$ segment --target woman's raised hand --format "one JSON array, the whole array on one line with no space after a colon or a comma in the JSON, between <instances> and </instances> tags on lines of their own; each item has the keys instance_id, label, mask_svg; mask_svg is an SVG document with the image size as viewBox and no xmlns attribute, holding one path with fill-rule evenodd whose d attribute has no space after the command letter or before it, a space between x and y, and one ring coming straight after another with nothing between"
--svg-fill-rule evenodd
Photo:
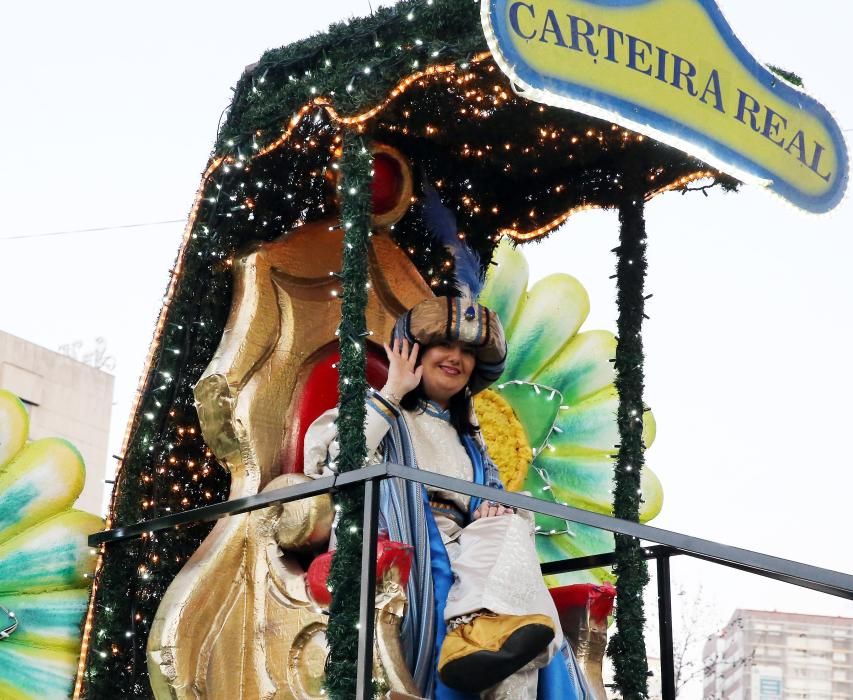
<instances>
[{"instance_id":1,"label":"woman's raised hand","mask_svg":"<svg viewBox=\"0 0 853 700\"><path fill-rule=\"evenodd\" d=\"M407 340L396 338L392 347L387 344L383 345L389 364L388 377L383 391L400 398L419 385L424 367L416 365L420 346L416 343L410 348Z\"/></svg>"}]
</instances>

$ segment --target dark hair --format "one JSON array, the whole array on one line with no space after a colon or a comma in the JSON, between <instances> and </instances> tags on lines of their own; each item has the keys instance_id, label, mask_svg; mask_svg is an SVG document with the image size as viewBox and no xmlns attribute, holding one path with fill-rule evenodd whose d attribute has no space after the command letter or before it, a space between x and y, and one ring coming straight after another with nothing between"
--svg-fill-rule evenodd
<instances>
[{"instance_id":1,"label":"dark hair","mask_svg":"<svg viewBox=\"0 0 853 700\"><path fill-rule=\"evenodd\" d=\"M466 388L451 396L448 406L450 414L450 422L460 436L467 435L475 435L476 427L471 421L471 399ZM420 401L425 401L429 400L423 388L423 381L418 386L403 396L400 402L401 407L410 411L416 409ZM420 356L417 363L420 364Z\"/></svg>"}]
</instances>

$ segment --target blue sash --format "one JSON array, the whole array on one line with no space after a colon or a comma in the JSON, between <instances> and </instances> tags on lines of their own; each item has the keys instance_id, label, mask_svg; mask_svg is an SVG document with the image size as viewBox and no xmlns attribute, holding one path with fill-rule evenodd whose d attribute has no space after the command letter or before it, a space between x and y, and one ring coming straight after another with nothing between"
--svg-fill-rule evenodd
<instances>
[{"instance_id":1,"label":"blue sash","mask_svg":"<svg viewBox=\"0 0 853 700\"><path fill-rule=\"evenodd\" d=\"M406 659L415 681L424 697L436 700L479 700L477 695L454 690L444 685L438 677L436 665L446 632L444 611L448 594L454 580L447 552L429 506L426 489L419 484L398 479L385 479L380 487L380 521L392 540L403 542L413 547L414 559L407 590L408 606L401 628ZM564 643L563 653L556 655L548 665L539 671L538 700L584 700L592 697L568 645ZM402 416L398 416L381 444L385 460L408 466L418 468L408 429ZM462 440L473 466L473 483L502 488L496 467L473 437L463 435ZM483 499L471 497L469 515L478 508Z\"/></svg>"}]
</instances>

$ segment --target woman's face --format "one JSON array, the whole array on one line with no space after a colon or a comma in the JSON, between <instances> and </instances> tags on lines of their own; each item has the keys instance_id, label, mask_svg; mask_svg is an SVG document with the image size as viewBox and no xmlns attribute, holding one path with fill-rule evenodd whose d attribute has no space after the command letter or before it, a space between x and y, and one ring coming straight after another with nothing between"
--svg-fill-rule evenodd
<instances>
[{"instance_id":1,"label":"woman's face","mask_svg":"<svg viewBox=\"0 0 853 700\"><path fill-rule=\"evenodd\" d=\"M466 387L476 364L473 350L459 342L449 342L449 343L429 346L421 355L421 364L423 368L422 383L424 392L429 399L446 408L451 397Z\"/></svg>"}]
</instances>

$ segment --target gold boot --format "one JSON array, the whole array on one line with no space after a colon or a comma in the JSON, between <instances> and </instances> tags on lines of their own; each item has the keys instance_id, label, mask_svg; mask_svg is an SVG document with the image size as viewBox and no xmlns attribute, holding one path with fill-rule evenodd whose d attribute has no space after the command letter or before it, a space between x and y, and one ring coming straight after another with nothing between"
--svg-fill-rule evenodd
<instances>
[{"instance_id":1,"label":"gold boot","mask_svg":"<svg viewBox=\"0 0 853 700\"><path fill-rule=\"evenodd\" d=\"M555 634L554 624L550 617L540 614L520 616L487 614L476 617L470 622L460 625L448 633L443 643L438 664L439 677L448 687L471 693L478 693L495 685L519 670L539 655L553 639Z\"/></svg>"}]
</instances>

